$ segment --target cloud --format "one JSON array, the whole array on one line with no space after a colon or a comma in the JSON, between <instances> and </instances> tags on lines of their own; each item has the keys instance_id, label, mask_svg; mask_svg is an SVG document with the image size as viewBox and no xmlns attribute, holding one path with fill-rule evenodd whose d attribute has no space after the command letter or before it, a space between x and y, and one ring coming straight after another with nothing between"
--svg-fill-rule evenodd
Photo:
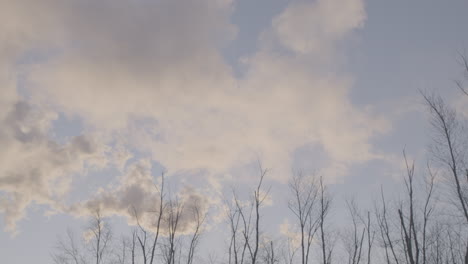
<instances>
[{"instance_id":1,"label":"cloud","mask_svg":"<svg viewBox=\"0 0 468 264\"><path fill-rule=\"evenodd\" d=\"M132 164L127 169L126 174L123 175L116 186L108 186L99 190L95 196L81 202L72 205L67 209L70 213L81 216L86 216L91 215L98 209L103 216L116 215L126 216L136 225L135 213L145 222L148 220L146 214L157 209L159 202L159 195L156 188L155 182L151 174L151 162L148 160L142 160ZM145 214L142 216L139 214Z\"/></svg>"},{"instance_id":2,"label":"cloud","mask_svg":"<svg viewBox=\"0 0 468 264\"><path fill-rule=\"evenodd\" d=\"M19 186L26 184L21 175L33 175L31 170L37 167L43 181L49 182L80 171L84 162L102 152L99 146L106 144L119 169L128 173L117 188L103 189L96 199L87 201L88 205L96 202L116 214L129 216L128 205L133 204L147 208L154 194L141 184L150 181L149 164L144 162L126 167L126 161L137 152L147 154L171 171L203 170L212 175L220 175L260 158L265 167L274 167L270 176L283 182L288 176L295 150L307 145L318 145L327 154L327 176L331 178L344 175L351 164L381 157L373 150L370 140L390 128L385 120L353 105L348 95L353 83L352 78L343 73L332 71L335 45L363 24L365 19L363 0L294 1L272 21L271 27L265 29L257 52L245 59L246 76L237 78L223 58L222 47L236 36L236 27L229 22L233 6L231 1L211 0L97 1L19 0L12 3L0 2L0 84L5 84L6 99L0 99L0 110L18 100L18 76L25 78L23 92L37 106L46 106L54 112L80 117L87 130L97 131L99 142L87 143L88 137L82 135L63 146L47 138L47 131L54 116L44 116L45 120L30 117L33 113L27 112L26 130L16 121L22 118L20 109L5 121L12 131L18 131L19 135L8 134L6 140L13 146L3 156L8 161L10 174L1 173L4 184L15 194L24 187L7 185L6 181L17 181ZM33 191L36 198L12 197L23 205L14 207L20 211L33 200L56 200L57 195L47 183L43 189ZM32 164L28 172L18 166L26 162ZM325 64L317 64L317 58L328 57ZM110 142L121 147L112 148ZM11 223L21 217L12 217ZM138 178L142 183L133 183Z\"/></svg>"},{"instance_id":3,"label":"cloud","mask_svg":"<svg viewBox=\"0 0 468 264\"><path fill-rule=\"evenodd\" d=\"M323 65L317 65L313 55L305 57L284 54L274 50L262 48L245 62L248 69L245 78L236 79L229 71L219 75L216 82L213 74L219 71L197 73L191 84L183 84L179 78L167 84L167 94L158 89L166 90L164 84L148 93L155 103L145 114L153 121L142 127L140 122L129 122L125 136L131 144L152 154L154 158L170 169L196 169L205 168L219 172L242 164L246 164L259 157L269 166L275 166L275 177L280 180L288 172L294 150L306 144L322 144L332 160L341 163L360 162L379 157L373 151L369 142L370 138L387 130L389 126L385 120L355 107L348 98L348 93L353 81L350 77L332 72L316 71ZM274 19L272 28L264 32L270 32L281 23L293 23L297 16L288 15L302 3L309 7L299 17L307 17L328 12L302 25L303 30L318 28L330 35L324 38L319 34L310 38L317 39L316 48L330 50L330 45L361 25L364 18L362 1L350 1L344 10L336 10L349 18L338 17L338 22L328 16L339 6L338 2L331 5L323 2L292 3L284 12ZM212 66L212 61L206 59L198 67L223 69L227 67L217 64ZM287 33L295 35L284 38L288 40L309 37L301 31ZM337 164L331 173L343 176L343 165ZM138 102L145 102L141 97ZM268 39L273 42L279 39Z\"/></svg>"},{"instance_id":4,"label":"cloud","mask_svg":"<svg viewBox=\"0 0 468 264\"><path fill-rule=\"evenodd\" d=\"M279 41L284 47L296 53L302 54L313 53L322 53L334 46L336 42L354 30L362 26L366 17L364 7L364 2L361 0L318 0L316 1L294 1L277 17L273 21L273 30Z\"/></svg>"},{"instance_id":5,"label":"cloud","mask_svg":"<svg viewBox=\"0 0 468 264\"><path fill-rule=\"evenodd\" d=\"M97 194L87 200L72 205L65 210L72 214L80 216L92 216L98 209L102 216L106 217L113 216L122 216L126 218L129 224L134 225L140 224L144 229L155 231L157 226L157 215L159 211L161 201L160 197L161 185L161 178L155 179L151 173L151 161L147 159L143 159L129 165L125 174L122 175L116 185L112 185L100 189ZM178 225L178 230L179 234L185 234L193 231L194 226L196 219L194 214L197 209L201 217L207 213L210 205L209 192L202 193L195 189L187 185L180 189L175 194L171 193L171 186L165 181L163 196L163 208L164 206L163 222L161 225L161 231L163 235L167 232L167 223L170 210L178 210L180 207L181 213Z\"/></svg>"},{"instance_id":6,"label":"cloud","mask_svg":"<svg viewBox=\"0 0 468 264\"><path fill-rule=\"evenodd\" d=\"M291 243L290 247L294 248L298 248L300 245L301 239L300 232L297 232L296 228L292 225L289 223L288 219L284 219L282 223L280 224L279 229L279 233L284 236L288 238L289 243Z\"/></svg>"},{"instance_id":7,"label":"cloud","mask_svg":"<svg viewBox=\"0 0 468 264\"><path fill-rule=\"evenodd\" d=\"M52 120L56 119L56 113L35 107L24 101L19 101L13 104L3 119L0 119L0 125L3 129L0 133L0 142L2 146L0 153L0 210L4 215L7 231L15 231L17 221L23 218L26 208L32 204L45 204L60 208L59 201L64 198L70 189L71 177L74 173L82 173L86 167L103 166L105 162L104 153L104 146L94 141L92 137L84 136L73 137L69 142L62 144L49 139L48 134Z\"/></svg>"}]
</instances>

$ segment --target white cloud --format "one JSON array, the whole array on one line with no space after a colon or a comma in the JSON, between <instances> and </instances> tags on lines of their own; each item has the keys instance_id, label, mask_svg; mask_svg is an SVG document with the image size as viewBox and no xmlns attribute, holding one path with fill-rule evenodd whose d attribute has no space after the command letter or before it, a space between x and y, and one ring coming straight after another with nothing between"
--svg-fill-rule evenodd
<instances>
[{"instance_id":1,"label":"white cloud","mask_svg":"<svg viewBox=\"0 0 468 264\"><path fill-rule=\"evenodd\" d=\"M293 1L283 13L273 20L273 30L282 45L286 48L292 51L300 54L328 52L330 48L334 46L336 41L363 25L365 18L364 2L361 0L319 0L315 1Z\"/></svg>"},{"instance_id":2,"label":"white cloud","mask_svg":"<svg viewBox=\"0 0 468 264\"><path fill-rule=\"evenodd\" d=\"M279 233L287 238L288 238L290 244L291 243L291 248L298 248L300 245L301 239L300 232L297 232L296 228L292 225L289 223L288 219L284 219L282 223L280 224L279 229Z\"/></svg>"},{"instance_id":3,"label":"white cloud","mask_svg":"<svg viewBox=\"0 0 468 264\"><path fill-rule=\"evenodd\" d=\"M334 44L363 24L365 18L364 5L362 0L294 1L275 19L265 33L275 36L262 40L288 49L292 54L262 47L247 60L248 71L244 78L235 78L220 52L223 45L234 37L236 29L230 22L232 2L219 0L99 1L18 0L12 3L0 2L0 13L0 84L7 84L6 94L14 100L17 76L21 70L27 80L26 92L37 105L48 105L52 110L80 117L87 128L100 134L101 144L116 141L119 146L111 156L119 168L124 171L126 161L133 155L125 147L146 153L171 171L202 169L214 175L226 173L231 168L244 165L260 157L265 167L273 167L272 178L285 180L290 171L292 155L297 148L309 144L321 145L334 166L327 171L334 176L342 176L350 164L380 157L373 152L370 139L388 128L386 121L355 107L348 97L353 78L329 71L330 65L317 65L316 58L323 55L333 58ZM30 159L54 171L51 175L69 174L79 170L87 152L79 142L61 146L51 142L43 132L37 152L24 152L24 143L18 143L18 153L6 152L9 164L18 164ZM128 203L147 206L140 195L152 197L151 192L132 180L149 181L148 163L127 167L128 176L117 189L103 190L98 201L116 214L128 215ZM16 62L30 54L49 54L18 69ZM59 161L59 169L54 165L63 152L78 155L78 159ZM44 124L36 123L31 129L45 130L50 118ZM32 131L21 132L31 137L35 135ZM9 103L0 100L0 109ZM54 195L47 194L47 199L54 200ZM10 171L22 171L15 167Z\"/></svg>"}]
</instances>

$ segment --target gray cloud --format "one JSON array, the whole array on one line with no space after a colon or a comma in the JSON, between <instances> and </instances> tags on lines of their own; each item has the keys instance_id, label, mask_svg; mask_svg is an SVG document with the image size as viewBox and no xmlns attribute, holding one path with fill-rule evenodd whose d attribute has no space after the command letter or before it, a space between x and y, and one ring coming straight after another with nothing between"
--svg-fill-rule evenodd
<instances>
[{"instance_id":1,"label":"gray cloud","mask_svg":"<svg viewBox=\"0 0 468 264\"><path fill-rule=\"evenodd\" d=\"M87 200L71 205L66 211L79 216L90 216L98 209L103 216L124 216L130 225L137 225L137 218L139 224L146 229L155 231L156 225L156 218L159 208L161 202L160 197L160 182L161 178L155 179L151 172L151 162L145 158L129 165L125 173L119 179L118 184L108 186L99 190L97 194ZM167 220L169 207L168 202L176 203L181 206L182 210L178 227L179 232L183 234L191 232L194 224L194 218L193 211L196 207L201 214L206 214L210 206L209 197L209 192L202 194L195 189L189 186L185 186L173 194L170 184L165 183L164 199L165 209L163 219ZM165 233L167 225L163 224L161 228L161 232Z\"/></svg>"},{"instance_id":2,"label":"gray cloud","mask_svg":"<svg viewBox=\"0 0 468 264\"><path fill-rule=\"evenodd\" d=\"M0 151L0 191L2 191L0 198L0 212L4 213L7 231L15 231L16 222L24 217L25 209L33 203L40 204L47 204L57 208L61 206L59 202L69 191L72 174L82 172L86 166L102 166L104 161L104 149L90 137L84 136L75 137L65 144L60 144L48 138L51 121L56 117L55 113L38 108L24 101L19 101L13 105L4 119L0 120L0 125L3 129L0 133L0 143L2 147Z\"/></svg>"}]
</instances>

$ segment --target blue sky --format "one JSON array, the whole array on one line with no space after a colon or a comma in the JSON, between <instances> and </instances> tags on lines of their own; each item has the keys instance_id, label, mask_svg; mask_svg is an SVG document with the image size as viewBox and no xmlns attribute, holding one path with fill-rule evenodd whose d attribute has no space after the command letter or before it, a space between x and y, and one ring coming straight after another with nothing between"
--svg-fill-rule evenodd
<instances>
[{"instance_id":1,"label":"blue sky","mask_svg":"<svg viewBox=\"0 0 468 264\"><path fill-rule=\"evenodd\" d=\"M402 148L424 166L426 149L430 141L427 119L418 89L438 91L453 105L460 106L459 94L453 81L463 78L463 69L457 61L460 52L468 49L466 1L302 0L247 0L147 1L139 0L99 1L0 1L0 84L0 143L4 146L0 152L0 253L5 263L48 263L57 237L70 227L80 231L86 225L86 203L100 203L100 194L119 195L127 181L131 181L134 168L141 165L151 178L166 169L174 190L183 190L183 186L194 186L201 189L211 202L208 206L215 216L219 210L219 196L233 185L246 186L256 181L251 168L258 158L271 170L267 183L272 186L272 205L265 210L273 219L265 224L267 230L276 231L285 220L274 215L284 209L286 184L292 168L319 172L329 183L334 194L336 215L342 213L344 197L354 196L365 206L382 184L392 190L402 172ZM119 230L126 231L125 222L130 216L120 206L105 208ZM211 229L202 242L205 248L212 247L223 224L213 220Z\"/></svg>"}]
</instances>

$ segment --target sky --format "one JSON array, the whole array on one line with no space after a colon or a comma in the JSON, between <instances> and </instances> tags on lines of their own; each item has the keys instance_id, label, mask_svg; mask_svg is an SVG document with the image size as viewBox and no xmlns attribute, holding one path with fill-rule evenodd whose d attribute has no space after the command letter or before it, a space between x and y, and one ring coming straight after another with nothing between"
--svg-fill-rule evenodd
<instances>
[{"instance_id":1,"label":"sky","mask_svg":"<svg viewBox=\"0 0 468 264\"><path fill-rule=\"evenodd\" d=\"M206 248L215 247L216 231L222 229L223 222L217 219L222 196L231 186L246 187L257 181L257 161L269 169L267 184L272 188L265 214L273 216L264 224L266 229L279 233L286 220L277 213L285 207L288 180L294 170L321 174L334 193L336 215L341 213L345 197L353 196L365 205L382 185L391 190L398 182L403 170L402 149L423 166L430 137L426 113L419 90L437 91L454 107L466 111L466 100L462 101L454 82L464 77L458 53L468 51L468 2L463 0L440 1L430 0L189 0L40 0L0 0L0 191L0 254L5 263L51 263L50 255L58 236L64 234L67 228L83 229L90 206L99 204L118 229L125 230L126 222L134 224L127 207L137 204L144 210L154 195L148 186L164 171L173 189L185 200L202 199L212 213L211 227L202 243Z\"/></svg>"}]
</instances>

